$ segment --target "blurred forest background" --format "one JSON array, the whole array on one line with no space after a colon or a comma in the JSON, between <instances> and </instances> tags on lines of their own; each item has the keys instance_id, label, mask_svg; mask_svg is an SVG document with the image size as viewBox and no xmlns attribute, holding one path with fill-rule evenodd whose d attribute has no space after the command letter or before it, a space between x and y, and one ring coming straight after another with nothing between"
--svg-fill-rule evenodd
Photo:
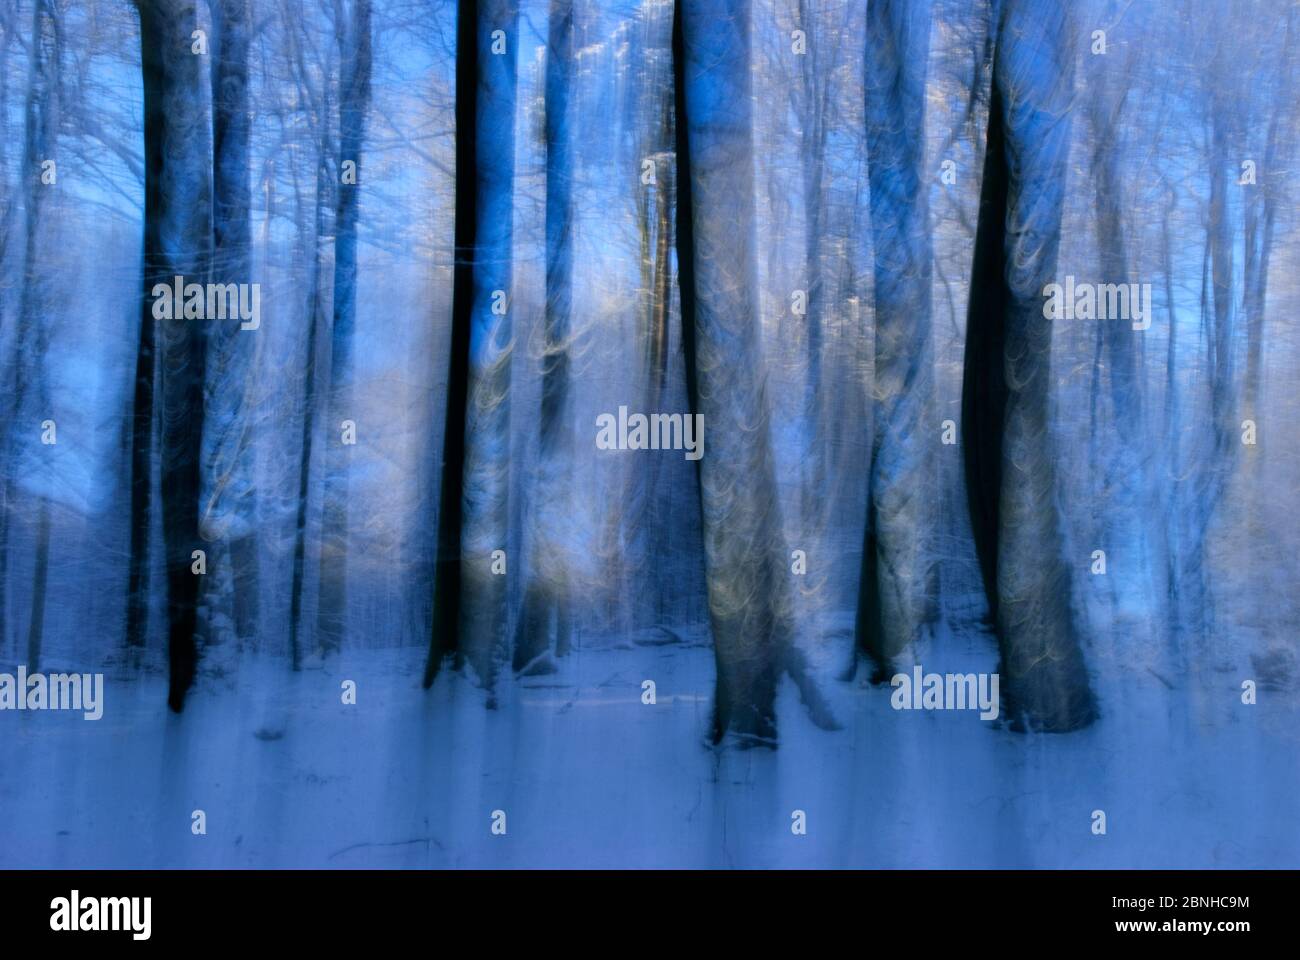
<instances>
[{"instance_id":1,"label":"blurred forest background","mask_svg":"<svg viewBox=\"0 0 1300 960\"><path fill-rule=\"evenodd\" d=\"M776 744L794 714L830 731L848 724L839 692L918 663L1001 671L1004 718L1020 729L1076 731L1150 693L1195 714L1237 702L1245 679L1296 707L1300 616L1300 391L1299 6L1286 0L479 0L8 0L0 23L0 664L166 678L174 711L193 690L271 689L271 676L371 661L429 687L466 676L494 707L502 684L561 673L571 658L673 648L710 650L704 738ZM596 416L618 411L703 414L705 455L596 448ZM180 274L189 282L258 284L261 321L158 319L152 289ZM1044 285L1077 282L1150 284L1149 328L1120 319L1046 319Z\"/></svg>"}]
</instances>

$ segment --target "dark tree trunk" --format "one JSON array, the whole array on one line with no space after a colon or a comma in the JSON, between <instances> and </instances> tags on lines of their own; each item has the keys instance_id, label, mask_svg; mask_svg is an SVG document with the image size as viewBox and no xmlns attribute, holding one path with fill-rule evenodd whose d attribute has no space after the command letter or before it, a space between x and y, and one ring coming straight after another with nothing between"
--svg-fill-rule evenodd
<instances>
[{"instance_id":1,"label":"dark tree trunk","mask_svg":"<svg viewBox=\"0 0 1300 960\"><path fill-rule=\"evenodd\" d=\"M460 541L465 454L465 428L470 334L474 302L474 253L478 183L476 149L476 111L479 70L477 0L459 0L457 17L456 82L456 171L455 256L451 334L449 348L446 409L441 464L431 635L423 682L426 689L432 685L445 657L458 649L460 640L461 545Z\"/></svg>"},{"instance_id":2,"label":"dark tree trunk","mask_svg":"<svg viewBox=\"0 0 1300 960\"><path fill-rule=\"evenodd\" d=\"M193 680L197 657L197 608L201 580L192 570L192 552L201 547L198 529L206 321L179 318L154 320L152 307L155 284L171 284L175 276L183 276L186 283L206 283L211 235L211 195L209 138L200 78L201 58L191 52L191 34L197 24L194 0L140 0L144 111L145 167L144 288L141 343L137 371L137 406L133 448L132 588L143 589L148 562L150 443L155 378L160 442L160 485L167 594L169 706L179 712ZM146 626L142 607L131 616L130 627L139 634Z\"/></svg>"},{"instance_id":3,"label":"dark tree trunk","mask_svg":"<svg viewBox=\"0 0 1300 960\"><path fill-rule=\"evenodd\" d=\"M1011 0L997 32L992 98L970 308L963 413L973 525L999 640L1004 711L1015 727L1065 732L1091 723L1097 712L1073 617L1070 584L1057 512L1055 471L1049 426L1051 322L1044 317L1042 291L1055 272L1064 185L1070 146L1071 51L1064 11L1048 14L1042 6Z\"/></svg>"},{"instance_id":4,"label":"dark tree trunk","mask_svg":"<svg viewBox=\"0 0 1300 960\"><path fill-rule=\"evenodd\" d=\"M470 343L470 377L465 422L466 439L463 506L461 578L464 607L459 655L470 663L484 687L493 688L499 668L508 656L507 617L508 583L517 558L510 558L511 404L510 388L515 329L512 316L514 165L516 108L516 61L519 49L519 12L516 0L483 0L477 20L480 73L476 116L477 172L475 293ZM493 553L505 550L506 574L493 573ZM495 31L502 31L505 53L492 53Z\"/></svg>"}]
</instances>

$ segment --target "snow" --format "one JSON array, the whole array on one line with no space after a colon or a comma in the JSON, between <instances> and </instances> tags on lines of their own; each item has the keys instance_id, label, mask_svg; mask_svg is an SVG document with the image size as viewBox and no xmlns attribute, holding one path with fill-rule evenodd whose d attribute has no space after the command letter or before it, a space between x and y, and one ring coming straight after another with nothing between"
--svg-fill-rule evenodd
<instances>
[{"instance_id":1,"label":"snow","mask_svg":"<svg viewBox=\"0 0 1300 960\"><path fill-rule=\"evenodd\" d=\"M776 749L707 744L714 658L703 642L574 650L550 676L500 679L497 710L469 675L445 670L431 691L421 690L419 657L410 649L339 660L294 675L283 661L258 657L241 661L237 675L200 682L180 717L167 712L163 677L109 678L102 721L54 712L7 714L0 746L0 867L617 867L1082 867L1294 867L1300 864L1300 814L1292 801L1300 784L1300 740L1294 703L1241 704L1231 680L1221 679L1195 699L1142 671L1104 686L1102 719L1089 729L1064 735L1024 735L961 711L893 711L888 688L829 680L822 684L844 729L814 728L788 678L779 698L780 746ZM993 670L996 656L986 638L945 637L927 652L927 669ZM849 654L838 640L822 647L827 670ZM340 702L345 678L359 686L356 705ZM191 813L207 813L207 835L191 834ZM506 812L506 835L491 834L492 811ZM1107 835L1091 833L1095 809L1106 811ZM791 833L794 810L806 812L807 835ZM656 681L657 703L641 703L645 679Z\"/></svg>"}]
</instances>

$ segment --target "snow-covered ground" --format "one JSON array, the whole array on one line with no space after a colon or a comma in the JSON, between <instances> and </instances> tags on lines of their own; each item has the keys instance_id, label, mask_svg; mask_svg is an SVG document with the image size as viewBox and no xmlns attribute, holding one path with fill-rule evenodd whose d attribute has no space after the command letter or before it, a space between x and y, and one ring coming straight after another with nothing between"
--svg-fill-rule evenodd
<instances>
[{"instance_id":1,"label":"snow-covered ground","mask_svg":"<svg viewBox=\"0 0 1300 960\"><path fill-rule=\"evenodd\" d=\"M1144 672L1102 688L1103 719L1088 731L1062 736L1026 736L967 712L898 712L890 707L890 690L828 679L839 649L820 668L843 730L826 732L811 725L789 680L781 690L779 750L707 745L714 661L707 645L693 643L576 650L553 675L503 680L497 709L486 710L486 694L466 677L446 671L427 694L419 685L420 656L413 650L360 657L292 675L280 662L245 660L235 676L203 679L180 717L167 713L162 677L109 681L103 720L53 712L0 714L0 867L1300 867L1300 726L1294 704L1241 704L1232 679L1194 697ZM988 646L972 641L968 649L926 669L994 669ZM341 703L341 682L357 681L357 704ZM207 835L191 833L191 813L206 812ZM806 812L807 835L791 833L794 810ZM642 681L657 684L657 704L642 704ZM1092 834L1093 810L1106 813L1107 834ZM496 810L506 812L506 835L490 832Z\"/></svg>"}]
</instances>

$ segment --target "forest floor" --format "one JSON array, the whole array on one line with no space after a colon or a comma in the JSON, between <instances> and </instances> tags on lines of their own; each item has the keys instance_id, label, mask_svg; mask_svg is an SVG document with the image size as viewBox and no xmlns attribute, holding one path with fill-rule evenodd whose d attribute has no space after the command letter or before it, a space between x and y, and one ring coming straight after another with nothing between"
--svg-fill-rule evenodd
<instances>
[{"instance_id":1,"label":"forest floor","mask_svg":"<svg viewBox=\"0 0 1300 960\"><path fill-rule=\"evenodd\" d=\"M0 719L0 867L1300 867L1300 719L1293 703L1242 705L1229 678L1194 695L1143 673L1111 680L1102 691L1103 718L1090 729L1066 735L1026 736L965 711L893 711L889 689L830 679L844 649L828 647L822 685L844 729L814 728L788 678L779 693L780 745L777 750L708 745L713 669L712 652L702 642L576 650L551 675L503 680L496 710L471 678L446 670L429 693L419 688L420 658L414 650L371 653L293 674L280 661L244 660L236 676L204 680L180 717L167 713L162 677L108 681L103 719L89 722L78 713L5 713ZM944 670L994 670L984 637L946 649ZM341 703L341 683L357 682L356 705ZM656 681L656 704L641 703L645 679ZM206 835L190 830L195 809L206 814ZM494 811L505 811L505 835L491 833ZM806 835L790 830L795 810L806 815ZM1093 834L1095 810L1106 812L1106 834Z\"/></svg>"}]
</instances>

